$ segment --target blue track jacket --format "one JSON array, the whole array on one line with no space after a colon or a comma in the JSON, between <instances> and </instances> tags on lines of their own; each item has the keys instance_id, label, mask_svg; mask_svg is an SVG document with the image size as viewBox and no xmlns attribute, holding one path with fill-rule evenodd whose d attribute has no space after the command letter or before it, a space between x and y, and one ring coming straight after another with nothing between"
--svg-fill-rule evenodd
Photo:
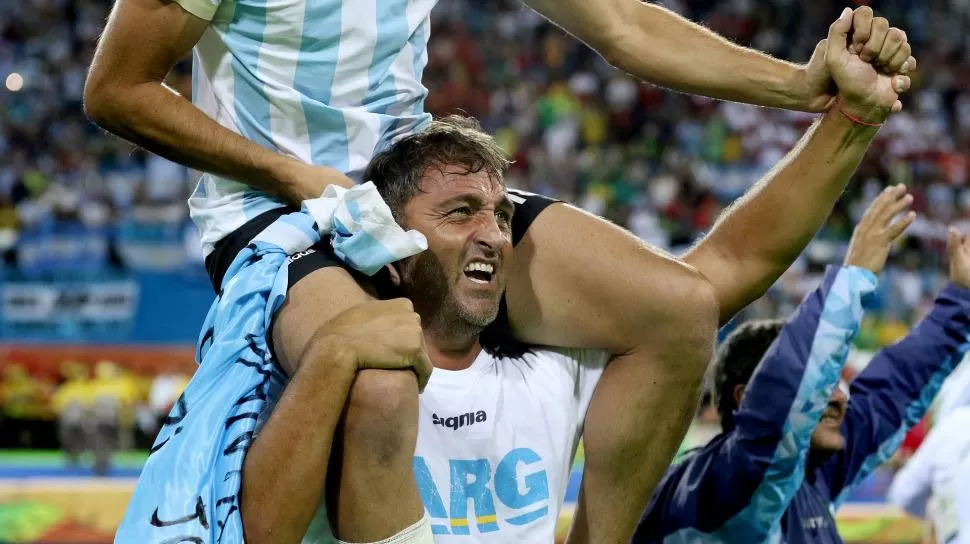
<instances>
[{"instance_id":1,"label":"blue track jacket","mask_svg":"<svg viewBox=\"0 0 970 544\"><path fill-rule=\"evenodd\" d=\"M829 401L862 318L864 301L874 292L878 280L870 271L853 267L829 267L819 288L806 297L764 356L749 382L732 431L720 434L707 445L689 453L669 469L657 489L635 533L633 543L840 543L833 515L849 489L892 456L910 427L920 420L945 379L970 346L970 290L951 284L940 293L930 314L903 339L879 352L853 381L842 432L846 438L846 449L837 453L809 456L810 438Z\"/></svg>"}]
</instances>

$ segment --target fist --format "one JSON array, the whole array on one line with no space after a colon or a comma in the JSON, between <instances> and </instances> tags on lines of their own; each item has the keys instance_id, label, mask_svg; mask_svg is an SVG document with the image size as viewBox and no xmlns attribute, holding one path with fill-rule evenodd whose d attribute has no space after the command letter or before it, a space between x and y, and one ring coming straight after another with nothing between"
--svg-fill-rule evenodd
<instances>
[{"instance_id":1,"label":"fist","mask_svg":"<svg viewBox=\"0 0 970 544\"><path fill-rule=\"evenodd\" d=\"M432 372L432 365L427 354L420 317L414 312L411 301L400 298L384 301L376 301L364 303L340 313L327 324L327 341L332 343L342 353L346 353L355 366L355 370L368 369L413 369L418 378L419 389L423 390Z\"/></svg>"},{"instance_id":2,"label":"fist","mask_svg":"<svg viewBox=\"0 0 970 544\"><path fill-rule=\"evenodd\" d=\"M891 28L885 18L875 17L871 8L864 6L858 8L850 15L843 13L843 17L851 17L850 30L846 38L849 43L849 52L858 55L859 59L872 65L882 74L906 76L916 68L916 59L911 56L911 47L905 32L897 28ZM827 62L828 39L823 39L817 45L811 58L801 71L799 81L805 88L801 106L807 111L818 112L828 111L834 103L838 91ZM843 25L835 28L830 28L830 33L837 41ZM893 111L898 111L903 105L898 101L893 104Z\"/></svg>"},{"instance_id":3,"label":"fist","mask_svg":"<svg viewBox=\"0 0 970 544\"><path fill-rule=\"evenodd\" d=\"M868 6L861 6L854 11L852 18L852 25L850 50L858 55L864 61L872 64L883 73L890 74L898 73L905 75L915 69L916 59L911 56L912 51L906 33L899 28L891 27L887 19L880 17L875 17L872 9Z\"/></svg>"},{"instance_id":4,"label":"fist","mask_svg":"<svg viewBox=\"0 0 970 544\"><path fill-rule=\"evenodd\" d=\"M898 96L909 89L911 82L906 73L915 68L915 60L910 55L910 48L904 32L895 28L889 28L888 23L884 18L872 18L870 9L859 9L855 15L848 7L830 27L825 47L825 63L838 89L842 108L849 114L866 122L882 123L891 112L900 110L902 106ZM852 44L848 43L851 32Z\"/></svg>"},{"instance_id":5,"label":"fist","mask_svg":"<svg viewBox=\"0 0 970 544\"><path fill-rule=\"evenodd\" d=\"M912 203L912 196L907 194L905 186L898 185L886 189L871 203L854 231L845 260L845 266L855 266L867 269L878 275L885 265L892 244L915 219L915 213L910 211L900 218L894 219L901 213L907 210Z\"/></svg>"},{"instance_id":6,"label":"fist","mask_svg":"<svg viewBox=\"0 0 970 544\"><path fill-rule=\"evenodd\" d=\"M954 228L950 226L948 239L949 259L949 277L950 281L966 288L970 288L970 237L961 234Z\"/></svg>"}]
</instances>

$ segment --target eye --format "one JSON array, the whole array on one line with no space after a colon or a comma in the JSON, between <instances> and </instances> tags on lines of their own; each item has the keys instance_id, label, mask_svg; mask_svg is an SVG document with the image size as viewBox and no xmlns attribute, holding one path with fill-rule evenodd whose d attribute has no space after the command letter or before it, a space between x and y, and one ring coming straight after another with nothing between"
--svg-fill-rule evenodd
<instances>
[{"instance_id":1,"label":"eye","mask_svg":"<svg viewBox=\"0 0 970 544\"><path fill-rule=\"evenodd\" d=\"M452 210L449 215L467 216L472 214L472 209L468 206L462 206Z\"/></svg>"},{"instance_id":2,"label":"eye","mask_svg":"<svg viewBox=\"0 0 970 544\"><path fill-rule=\"evenodd\" d=\"M511 220L511 215L508 211L502 210L498 210L496 213L496 217L501 221L508 224Z\"/></svg>"}]
</instances>

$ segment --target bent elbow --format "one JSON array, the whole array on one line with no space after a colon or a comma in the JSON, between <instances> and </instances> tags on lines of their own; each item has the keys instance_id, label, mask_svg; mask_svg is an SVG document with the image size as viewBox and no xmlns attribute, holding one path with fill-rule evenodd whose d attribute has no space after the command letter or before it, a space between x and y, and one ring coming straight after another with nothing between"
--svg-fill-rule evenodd
<instances>
[{"instance_id":1,"label":"bent elbow","mask_svg":"<svg viewBox=\"0 0 970 544\"><path fill-rule=\"evenodd\" d=\"M82 106L84 113L90 121L107 130L112 131L112 127L116 124L120 102L112 97L117 95L112 84L106 82L104 77L99 74L96 69L92 69L85 83Z\"/></svg>"}]
</instances>

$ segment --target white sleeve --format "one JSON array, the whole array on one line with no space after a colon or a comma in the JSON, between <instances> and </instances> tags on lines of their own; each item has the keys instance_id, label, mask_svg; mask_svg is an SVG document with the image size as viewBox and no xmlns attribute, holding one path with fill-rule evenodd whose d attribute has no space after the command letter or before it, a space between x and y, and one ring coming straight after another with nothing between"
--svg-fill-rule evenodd
<instances>
[{"instance_id":1,"label":"white sleeve","mask_svg":"<svg viewBox=\"0 0 970 544\"><path fill-rule=\"evenodd\" d=\"M184 10L201 19L208 21L212 21L218 8L221 4L221 0L175 0Z\"/></svg>"},{"instance_id":2,"label":"white sleeve","mask_svg":"<svg viewBox=\"0 0 970 544\"><path fill-rule=\"evenodd\" d=\"M577 431L581 433L588 408L595 389L611 357L608 353L601 350L579 349L561 349L556 350L576 363L574 379L575 383L576 409L577 407L576 419L578 423Z\"/></svg>"},{"instance_id":3,"label":"white sleeve","mask_svg":"<svg viewBox=\"0 0 970 544\"><path fill-rule=\"evenodd\" d=\"M961 463L956 473L955 483L954 487L955 503L959 526L958 538L951 544L970 544L970 456L967 456Z\"/></svg>"},{"instance_id":4,"label":"white sleeve","mask_svg":"<svg viewBox=\"0 0 970 544\"><path fill-rule=\"evenodd\" d=\"M946 424L953 420L945 420L932 428L916 452L895 476L888 492L888 501L916 517L923 518L926 514L926 505L932 493L932 471L941 447L945 447L945 440L951 433Z\"/></svg>"}]
</instances>

